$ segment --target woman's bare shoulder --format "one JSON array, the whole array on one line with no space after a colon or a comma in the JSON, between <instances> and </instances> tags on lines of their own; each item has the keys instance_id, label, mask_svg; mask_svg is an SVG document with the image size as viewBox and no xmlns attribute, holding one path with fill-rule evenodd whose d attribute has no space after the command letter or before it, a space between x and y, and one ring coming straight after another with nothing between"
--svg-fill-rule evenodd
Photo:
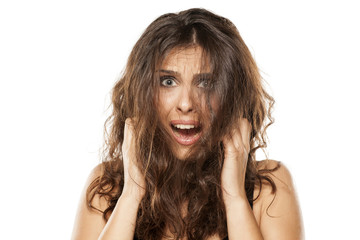
<instances>
[{"instance_id":1,"label":"woman's bare shoulder","mask_svg":"<svg viewBox=\"0 0 360 240\"><path fill-rule=\"evenodd\" d=\"M269 159L265 159L267 160L256 161L257 170L272 169L279 167L281 164L281 162L276 160Z\"/></svg>"},{"instance_id":2,"label":"woman's bare shoulder","mask_svg":"<svg viewBox=\"0 0 360 240\"><path fill-rule=\"evenodd\" d=\"M102 172L103 172L104 164L105 163L100 163L94 167L90 172L89 176L89 180L93 180L100 176L101 176Z\"/></svg>"},{"instance_id":3,"label":"woman's bare shoulder","mask_svg":"<svg viewBox=\"0 0 360 240\"><path fill-rule=\"evenodd\" d=\"M283 163L279 161L273 160L268 159L268 160L257 161L257 169L259 173L263 176L267 176L267 177L271 178L276 187L276 189L282 190L290 192L295 190L294 189L293 182L291 174L289 170L284 163ZM267 190L272 193L272 188L270 184L265 180L262 180L262 186L263 190ZM259 186L254 187L258 189Z\"/></svg>"},{"instance_id":4,"label":"woman's bare shoulder","mask_svg":"<svg viewBox=\"0 0 360 240\"><path fill-rule=\"evenodd\" d=\"M263 179L261 181L261 188L259 184L255 184L254 194L254 198L257 200L253 203L255 204L261 200L264 200L264 198L273 198L276 194L276 192L281 191L290 192L294 191L293 183L292 178L290 172L286 166L281 162L274 160L267 160L257 161L256 164L258 172L263 176L271 179L274 184L275 188L274 190L272 186L267 180Z\"/></svg>"},{"instance_id":5,"label":"woman's bare shoulder","mask_svg":"<svg viewBox=\"0 0 360 240\"><path fill-rule=\"evenodd\" d=\"M100 182L98 182L102 176L103 175L106 164L107 163L100 163L92 169L88 177L87 182L85 185L85 187L84 191L87 195L91 189L95 189L92 187L95 186ZM94 194L93 197L92 202L91 202L93 207L98 210L103 211L108 207L108 203L104 197L100 197L99 194ZM91 193L90 196L92 195Z\"/></svg>"},{"instance_id":6,"label":"woman's bare shoulder","mask_svg":"<svg viewBox=\"0 0 360 240\"><path fill-rule=\"evenodd\" d=\"M106 209L108 205L105 199L101 198L97 195L94 195L91 204L93 208L89 206L88 199L88 194L89 186L95 183L96 179L97 179L102 175L103 171L103 164L99 164L92 169L88 177L80 198L80 200L73 230L72 239L93 239L92 236L99 236L100 233L105 225L105 221L102 216L102 212Z\"/></svg>"},{"instance_id":7,"label":"woman's bare shoulder","mask_svg":"<svg viewBox=\"0 0 360 240\"><path fill-rule=\"evenodd\" d=\"M261 188L257 185L254 190L254 198L257 198L254 202L254 214L257 220L263 234L267 236L273 236L268 239L283 239L283 236L294 236L290 239L302 239L302 225L301 214L291 174L287 167L281 162L273 160L266 160L257 162L258 171L264 176L271 178L274 184L276 189L273 189L271 185L266 180L262 180Z\"/></svg>"}]
</instances>

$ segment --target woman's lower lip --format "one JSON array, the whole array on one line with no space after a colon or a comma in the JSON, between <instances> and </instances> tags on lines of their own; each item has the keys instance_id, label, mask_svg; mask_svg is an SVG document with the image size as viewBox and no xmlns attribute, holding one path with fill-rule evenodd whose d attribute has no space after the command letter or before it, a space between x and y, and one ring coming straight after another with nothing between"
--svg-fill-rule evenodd
<instances>
[{"instance_id":1,"label":"woman's lower lip","mask_svg":"<svg viewBox=\"0 0 360 240\"><path fill-rule=\"evenodd\" d=\"M172 132L175 139L179 144L189 146L187 145L191 145L198 141L200 138L201 133L196 133L195 135L187 136L182 135L178 133L177 134L173 128L172 131Z\"/></svg>"}]
</instances>

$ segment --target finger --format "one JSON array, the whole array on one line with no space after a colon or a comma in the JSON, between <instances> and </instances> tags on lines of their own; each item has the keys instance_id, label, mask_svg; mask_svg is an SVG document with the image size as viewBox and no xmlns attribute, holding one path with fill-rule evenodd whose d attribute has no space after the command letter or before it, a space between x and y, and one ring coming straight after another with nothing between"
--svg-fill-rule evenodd
<instances>
[{"instance_id":1,"label":"finger","mask_svg":"<svg viewBox=\"0 0 360 240\"><path fill-rule=\"evenodd\" d=\"M250 122L245 118L241 118L239 121L241 133L247 137L247 139L250 139L251 129L252 131L252 126Z\"/></svg>"},{"instance_id":2,"label":"finger","mask_svg":"<svg viewBox=\"0 0 360 240\"><path fill-rule=\"evenodd\" d=\"M224 137L223 141L225 148L226 146L225 150L230 154L243 154L247 155L249 153L250 149L250 140L251 126L249 122L245 119L240 119L237 123L233 128L229 134Z\"/></svg>"},{"instance_id":3,"label":"finger","mask_svg":"<svg viewBox=\"0 0 360 240\"><path fill-rule=\"evenodd\" d=\"M134 131L133 120L131 118L127 118L125 122L124 131L124 137L125 135L127 138L130 133L132 137L133 135L133 129Z\"/></svg>"},{"instance_id":4,"label":"finger","mask_svg":"<svg viewBox=\"0 0 360 240\"><path fill-rule=\"evenodd\" d=\"M124 163L126 166L127 167L130 160L132 160L132 159L134 155L134 150L135 142L134 133L133 120L129 118L127 118L125 122L124 129L124 138L122 146L123 157Z\"/></svg>"},{"instance_id":5,"label":"finger","mask_svg":"<svg viewBox=\"0 0 360 240\"><path fill-rule=\"evenodd\" d=\"M240 121L240 132L242 141L248 153L250 150L250 140L252 128L251 123L245 118L241 118Z\"/></svg>"},{"instance_id":6,"label":"finger","mask_svg":"<svg viewBox=\"0 0 360 240\"><path fill-rule=\"evenodd\" d=\"M246 157L248 152L247 152L241 139L240 132L239 130L235 130L231 132L233 133L224 137L223 140L224 147L225 153L225 157L230 159L234 159L238 160L242 159Z\"/></svg>"},{"instance_id":7,"label":"finger","mask_svg":"<svg viewBox=\"0 0 360 240\"><path fill-rule=\"evenodd\" d=\"M227 151L233 151L236 147L235 148L233 140L232 135L228 134L230 135L226 135L223 139L222 141L225 149Z\"/></svg>"},{"instance_id":8,"label":"finger","mask_svg":"<svg viewBox=\"0 0 360 240\"><path fill-rule=\"evenodd\" d=\"M242 138L241 131L240 132L240 127L239 125L237 126L232 130L231 139L235 148L238 150L242 150L241 149L244 145Z\"/></svg>"}]
</instances>

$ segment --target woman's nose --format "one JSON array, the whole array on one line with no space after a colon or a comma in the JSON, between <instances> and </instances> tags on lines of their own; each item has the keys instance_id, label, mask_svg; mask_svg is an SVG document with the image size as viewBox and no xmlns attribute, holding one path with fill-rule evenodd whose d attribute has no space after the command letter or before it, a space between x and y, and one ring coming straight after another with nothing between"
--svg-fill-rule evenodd
<instances>
[{"instance_id":1,"label":"woman's nose","mask_svg":"<svg viewBox=\"0 0 360 240\"><path fill-rule=\"evenodd\" d=\"M188 88L184 88L183 91L181 91L178 99L177 110L183 113L193 112L193 98L192 94L191 89Z\"/></svg>"}]
</instances>

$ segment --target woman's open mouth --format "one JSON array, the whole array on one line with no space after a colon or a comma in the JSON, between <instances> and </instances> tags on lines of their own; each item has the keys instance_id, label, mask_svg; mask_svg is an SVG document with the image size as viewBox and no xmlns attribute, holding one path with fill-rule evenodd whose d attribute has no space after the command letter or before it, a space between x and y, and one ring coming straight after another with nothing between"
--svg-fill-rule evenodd
<instances>
[{"instance_id":1,"label":"woman's open mouth","mask_svg":"<svg viewBox=\"0 0 360 240\"><path fill-rule=\"evenodd\" d=\"M173 120L175 121L171 121L171 127L173 135L175 139L179 144L184 145L191 145L198 141L200 139L201 133L201 126L198 121L193 121Z\"/></svg>"}]
</instances>

